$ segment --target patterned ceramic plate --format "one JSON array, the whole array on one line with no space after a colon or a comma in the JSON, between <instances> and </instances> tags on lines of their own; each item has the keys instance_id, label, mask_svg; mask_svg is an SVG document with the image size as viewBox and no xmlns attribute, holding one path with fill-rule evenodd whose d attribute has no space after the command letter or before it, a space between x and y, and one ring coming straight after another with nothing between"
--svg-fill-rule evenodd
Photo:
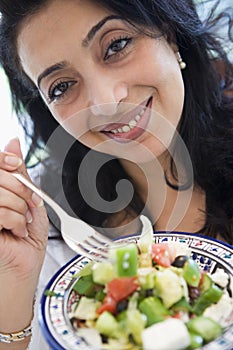
<instances>
[{"instance_id":1,"label":"patterned ceramic plate","mask_svg":"<svg viewBox=\"0 0 233 350\"><path fill-rule=\"evenodd\" d=\"M43 333L51 348L55 350L95 350L86 344L85 340L78 336L71 324L69 320L67 311L72 301L72 295L71 291L75 281L74 277L90 260L84 257L76 257L69 262L57 272L55 276L51 279L46 288L50 293L42 296L39 312L39 318ZM215 272L217 268L224 268L227 273L231 276L231 285L233 285L233 247L215 240L206 238L199 235L194 235L183 233L163 233L159 232L154 234L155 242L176 241L186 244L191 248L192 254L192 258L197 261L203 270L211 273ZM233 350L233 315L232 313L228 322L228 327L222 336L200 349L206 350ZM123 240L125 241L136 241L140 236L130 236Z\"/></svg>"}]
</instances>

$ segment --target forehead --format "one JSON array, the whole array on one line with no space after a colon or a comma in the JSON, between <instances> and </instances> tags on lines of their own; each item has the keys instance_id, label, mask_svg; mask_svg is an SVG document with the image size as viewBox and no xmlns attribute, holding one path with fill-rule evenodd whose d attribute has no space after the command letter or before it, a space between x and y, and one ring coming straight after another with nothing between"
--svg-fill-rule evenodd
<instances>
[{"instance_id":1,"label":"forehead","mask_svg":"<svg viewBox=\"0 0 233 350\"><path fill-rule=\"evenodd\" d=\"M28 18L22 25L19 32L17 43L18 52L23 68L28 75L34 80L36 75L42 70L56 62L64 60L64 57L60 57L64 51L69 52L71 47L75 45L81 45L82 40L84 39L91 28L98 22L111 13L90 0L51 0L48 5L37 13Z\"/></svg>"}]
</instances>

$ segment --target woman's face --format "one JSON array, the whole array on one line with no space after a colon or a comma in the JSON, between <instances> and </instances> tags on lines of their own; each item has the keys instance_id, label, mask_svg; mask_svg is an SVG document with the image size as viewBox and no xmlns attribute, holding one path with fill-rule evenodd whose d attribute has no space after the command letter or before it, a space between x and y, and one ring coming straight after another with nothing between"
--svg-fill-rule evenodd
<instances>
[{"instance_id":1,"label":"woman's face","mask_svg":"<svg viewBox=\"0 0 233 350\"><path fill-rule=\"evenodd\" d=\"M166 39L156 29L153 38L140 33L135 27L112 13L89 0L52 0L46 8L23 23L18 36L18 50L22 66L26 73L37 86L46 104L59 123L78 139L89 147L118 156L122 156L139 162L145 160L145 155L138 150L142 149L156 157L161 156L169 146L182 113L184 98L184 89L182 77L177 58L177 48L175 44L169 44Z\"/></svg>"}]
</instances>

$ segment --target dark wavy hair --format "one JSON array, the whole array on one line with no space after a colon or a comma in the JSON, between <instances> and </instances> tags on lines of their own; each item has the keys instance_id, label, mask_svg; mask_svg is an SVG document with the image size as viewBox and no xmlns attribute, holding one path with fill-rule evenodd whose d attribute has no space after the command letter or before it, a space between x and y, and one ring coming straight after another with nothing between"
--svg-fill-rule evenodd
<instances>
[{"instance_id":1,"label":"dark wavy hair","mask_svg":"<svg viewBox=\"0 0 233 350\"><path fill-rule=\"evenodd\" d=\"M218 23L225 20L225 25L228 29L228 40L233 41L232 32L232 8L228 8L214 16L220 1L214 2L207 21L201 21L198 15L193 0L127 0L123 1L115 0L93 0L93 2L107 8L140 28L158 28L170 41L175 36L182 57L188 66L182 73L185 86L185 99L183 111L178 130L189 152L192 163L195 184L206 192L206 221L202 231L209 236L215 237L218 233L231 244L233 240L233 68L221 43L214 30ZM31 140L27 161L40 145L46 143L58 125L36 91L34 86L22 70L20 66L16 48L16 40L19 27L24 19L45 7L50 0L39 0L35 1L25 0L0 0L0 10L2 14L0 29L0 61L8 77L13 99L13 104L20 121L27 130L27 116L24 120L22 110L26 111L33 123L33 129L29 136ZM81 218L94 225L102 225L110 214L94 210L84 201L80 193L74 171L74 165L78 166L89 150L77 141L72 140L72 146L63 166L63 183L66 197L72 208ZM113 201L117 195L115 188L119 180L127 177L118 160L95 152L95 157L105 158L105 164L97 177L97 187L104 200ZM143 204L135 190L134 196L128 208L137 214L143 209ZM69 143L72 138L65 131L61 131L61 137ZM55 158L59 151L58 145L49 151ZM182 151L177 144L175 151L182 161ZM178 190L182 190L170 181L167 180L168 184ZM175 181L173 160L170 167ZM86 181L88 190L88 174L92 171L88 168Z\"/></svg>"}]
</instances>

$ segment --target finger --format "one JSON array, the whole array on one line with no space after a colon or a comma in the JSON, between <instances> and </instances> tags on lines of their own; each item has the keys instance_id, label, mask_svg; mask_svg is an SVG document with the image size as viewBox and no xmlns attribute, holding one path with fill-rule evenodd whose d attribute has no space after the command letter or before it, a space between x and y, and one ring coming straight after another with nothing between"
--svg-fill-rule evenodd
<instances>
[{"instance_id":1,"label":"finger","mask_svg":"<svg viewBox=\"0 0 233 350\"><path fill-rule=\"evenodd\" d=\"M32 223L28 225L28 229L30 237L36 240L41 241L45 241L48 235L49 223L46 211L43 200L38 196L34 193L32 193L32 197L27 200L27 202L30 208L30 212L32 215L33 219ZM5 148L5 151L12 152L17 155L20 159L24 159L23 158L18 138L11 140ZM24 162L17 168L17 172L23 173L26 177L30 179L27 173L26 168ZM20 182L17 180L19 185Z\"/></svg>"},{"instance_id":2,"label":"finger","mask_svg":"<svg viewBox=\"0 0 233 350\"><path fill-rule=\"evenodd\" d=\"M4 151L12 153L16 155L20 158L23 159L23 155L21 149L20 142L18 138L14 138L10 140L6 146L5 145Z\"/></svg>"},{"instance_id":3,"label":"finger","mask_svg":"<svg viewBox=\"0 0 233 350\"><path fill-rule=\"evenodd\" d=\"M10 192L4 188L0 187L0 207L5 207L18 212L19 213L25 215L26 213L29 209L27 204L25 200L24 200L18 196L11 192Z\"/></svg>"},{"instance_id":4,"label":"finger","mask_svg":"<svg viewBox=\"0 0 233 350\"><path fill-rule=\"evenodd\" d=\"M32 208L31 211L33 218L33 219L32 223L27 225L29 236L34 242L37 242L37 246L42 248L46 246L48 237L49 229L49 222L47 214L44 205L43 207L37 208Z\"/></svg>"},{"instance_id":5,"label":"finger","mask_svg":"<svg viewBox=\"0 0 233 350\"><path fill-rule=\"evenodd\" d=\"M11 169L13 170L17 169L17 171L25 175L27 175L26 167L23 161L23 155L21 149L20 142L18 138L14 138L9 141L9 142L5 147L4 151L10 154L11 156L7 155L4 160L5 164L9 164L7 165L15 168ZM16 159L14 161L13 159L13 155L14 155ZM17 164L16 160L17 158L18 162ZM15 162L15 165L12 164Z\"/></svg>"},{"instance_id":6,"label":"finger","mask_svg":"<svg viewBox=\"0 0 233 350\"><path fill-rule=\"evenodd\" d=\"M26 201L30 201L33 193L29 188L24 185L8 172L4 170L0 169L0 188L2 188L9 191L7 192L9 193L13 193ZM5 195L4 200L6 197Z\"/></svg>"},{"instance_id":7,"label":"finger","mask_svg":"<svg viewBox=\"0 0 233 350\"><path fill-rule=\"evenodd\" d=\"M2 192L0 202L2 206L8 206L5 201L9 202L9 198L7 199L8 194L9 195L13 203L16 199L11 195L15 195L18 197L22 199L27 203L24 204L31 208L38 208L44 206L44 203L42 199L30 189L17 179L10 173L4 170L0 169L0 192L2 188ZM18 210L15 206L11 206L11 208ZM9 192L7 192L3 191L5 190Z\"/></svg>"},{"instance_id":8,"label":"finger","mask_svg":"<svg viewBox=\"0 0 233 350\"><path fill-rule=\"evenodd\" d=\"M0 155L0 166L1 168L6 170L11 171L18 169L22 164L23 163L22 159L15 155L15 154L8 152L1 152Z\"/></svg>"},{"instance_id":9,"label":"finger","mask_svg":"<svg viewBox=\"0 0 233 350\"><path fill-rule=\"evenodd\" d=\"M0 211L0 223L1 227L7 230L9 230L16 236L20 238L28 237L29 234L26 225L27 224L25 216L18 213L7 208L1 206Z\"/></svg>"},{"instance_id":10,"label":"finger","mask_svg":"<svg viewBox=\"0 0 233 350\"><path fill-rule=\"evenodd\" d=\"M8 144L6 145L5 150L5 151L12 152L17 156L19 160L22 160L23 157L20 145L20 142L18 138L13 138L15 139L10 140ZM27 201L30 207L40 207L44 205L43 200L35 194L32 194L32 198L28 198ZM19 161L20 164L17 169L17 172L21 173L25 176L30 180L30 178L27 172L26 167L24 163ZM1 166L1 158L0 160L0 168ZM23 185L25 189L27 187ZM21 182L21 186L22 188L22 184ZM20 183L19 180L18 183Z\"/></svg>"}]
</instances>

